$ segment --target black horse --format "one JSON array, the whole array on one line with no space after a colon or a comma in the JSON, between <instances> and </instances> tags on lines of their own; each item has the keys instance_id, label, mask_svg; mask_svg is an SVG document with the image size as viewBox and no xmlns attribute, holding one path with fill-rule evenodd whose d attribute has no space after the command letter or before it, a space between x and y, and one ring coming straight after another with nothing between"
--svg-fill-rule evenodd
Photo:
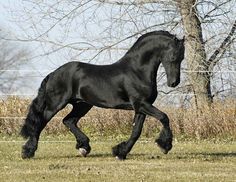
<instances>
[{"instance_id":1,"label":"black horse","mask_svg":"<svg viewBox=\"0 0 236 182\"><path fill-rule=\"evenodd\" d=\"M79 62L70 62L65 64L44 78L38 91L38 95L32 102L24 124L21 130L21 135L26 138L30 138L22 148L22 158L29 158L33 157L37 149L39 137L41 132L53 116L60 110L64 108L67 104L71 104L73 107L72 111L63 119L63 123L69 128L76 138L77 142L76 147L84 157L92 150L89 144L89 139L77 126L77 122L94 106L105 108L109 108L131 110L135 110L134 124L131 136L128 140L119 144L112 149L113 155L121 159L125 159L140 135L146 115L153 116L162 123L163 127L159 137L156 142L166 155L172 147L172 132L169 125L169 120L167 115L152 105L157 96L156 79L158 67L162 63L165 69L167 77L167 85L171 87L177 86L180 81L180 69L181 63L184 57L184 40L180 40L168 32L164 31L154 31L141 36L121 59L113 64L109 65L95 65Z\"/></svg>"}]
</instances>

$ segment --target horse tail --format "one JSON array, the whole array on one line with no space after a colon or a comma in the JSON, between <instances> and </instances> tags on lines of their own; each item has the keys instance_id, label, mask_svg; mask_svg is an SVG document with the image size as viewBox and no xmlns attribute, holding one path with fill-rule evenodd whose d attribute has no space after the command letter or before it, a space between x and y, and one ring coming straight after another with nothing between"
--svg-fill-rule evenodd
<instances>
[{"instance_id":1,"label":"horse tail","mask_svg":"<svg viewBox=\"0 0 236 182\"><path fill-rule=\"evenodd\" d=\"M22 137L27 138L31 136L34 136L37 131L37 127L38 129L41 125L41 121L42 123L44 119L43 114L43 113L46 106L46 97L45 99L46 91L46 85L49 78L49 75L45 77L41 84L40 88L39 88L37 97L33 100L29 108L29 110L27 116L23 125L21 129L20 134Z\"/></svg>"}]
</instances>

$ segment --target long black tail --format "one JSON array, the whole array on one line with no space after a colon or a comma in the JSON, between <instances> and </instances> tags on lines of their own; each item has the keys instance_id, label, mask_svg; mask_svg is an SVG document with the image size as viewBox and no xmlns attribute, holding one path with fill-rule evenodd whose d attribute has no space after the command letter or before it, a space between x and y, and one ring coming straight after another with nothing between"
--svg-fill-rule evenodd
<instances>
[{"instance_id":1,"label":"long black tail","mask_svg":"<svg viewBox=\"0 0 236 182\"><path fill-rule=\"evenodd\" d=\"M33 100L31 104L24 124L21 129L20 134L25 138L27 138L36 134L35 132L37 132L36 130L40 127L44 119L43 114L44 110L46 106L46 102L45 96L46 90L46 86L49 76L49 75L46 77L45 77L41 84L40 88L39 88L37 97Z\"/></svg>"}]
</instances>

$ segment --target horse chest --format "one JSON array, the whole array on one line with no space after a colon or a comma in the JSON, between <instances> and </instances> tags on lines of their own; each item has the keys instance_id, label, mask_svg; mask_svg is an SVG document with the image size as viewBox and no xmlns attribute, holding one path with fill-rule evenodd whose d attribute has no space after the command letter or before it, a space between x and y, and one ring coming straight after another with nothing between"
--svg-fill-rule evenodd
<instances>
[{"instance_id":1,"label":"horse chest","mask_svg":"<svg viewBox=\"0 0 236 182\"><path fill-rule=\"evenodd\" d=\"M156 87L154 87L150 86L149 89L145 90L147 91L144 90L144 93L140 96L144 98L143 99L151 103L153 103L155 100L157 96L157 91Z\"/></svg>"},{"instance_id":2,"label":"horse chest","mask_svg":"<svg viewBox=\"0 0 236 182\"><path fill-rule=\"evenodd\" d=\"M134 99L140 100L144 100L149 102L152 103L154 102L157 96L157 92L156 85L153 85L149 83L150 84L138 83L140 84L130 85L127 89L128 93L129 93L128 95Z\"/></svg>"}]
</instances>

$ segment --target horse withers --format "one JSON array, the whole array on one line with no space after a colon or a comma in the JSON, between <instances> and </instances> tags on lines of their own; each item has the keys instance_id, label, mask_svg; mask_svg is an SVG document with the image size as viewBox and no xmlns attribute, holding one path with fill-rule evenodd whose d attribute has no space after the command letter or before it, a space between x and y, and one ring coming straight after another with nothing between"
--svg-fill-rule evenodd
<instances>
[{"instance_id":1,"label":"horse withers","mask_svg":"<svg viewBox=\"0 0 236 182\"><path fill-rule=\"evenodd\" d=\"M164 31L154 31L141 36L120 60L110 65L96 65L79 62L70 62L65 64L54 71L44 78L38 91L38 96L32 101L24 124L21 130L21 135L28 139L22 149L22 158L29 158L33 157L37 148L40 134L46 125L54 115L68 104L73 106L72 111L63 119L63 123L67 126L74 135L77 141L76 147L81 153L84 156L88 155L91 150L89 143L89 139L77 126L77 122L94 106L105 108L132 110L135 112L133 129L130 138L112 148L113 155L120 159L125 159L140 135L146 115L154 117L162 123L163 127L156 142L165 154L172 149L172 140L173 136L170 128L168 116L164 113L152 105L157 97L157 87L156 78L159 65L162 64L165 70L167 77L167 85L171 87L177 86L180 81L180 71L181 63L184 57L184 40L180 40L168 32Z\"/></svg>"}]
</instances>

